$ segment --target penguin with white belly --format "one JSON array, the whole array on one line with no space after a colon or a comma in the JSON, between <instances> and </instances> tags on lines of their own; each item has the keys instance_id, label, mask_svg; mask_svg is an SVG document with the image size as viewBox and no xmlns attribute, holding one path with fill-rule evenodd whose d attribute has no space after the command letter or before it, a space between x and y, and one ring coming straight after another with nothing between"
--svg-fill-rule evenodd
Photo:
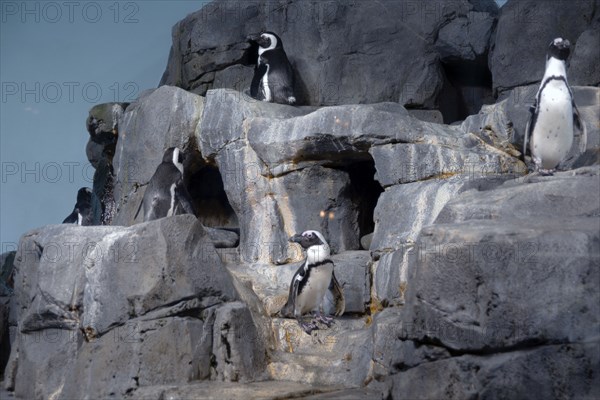
<instances>
[{"instance_id":1,"label":"penguin with white belly","mask_svg":"<svg viewBox=\"0 0 600 400\"><path fill-rule=\"evenodd\" d=\"M293 69L284 50L281 39L274 32L265 32L256 36L252 35L248 37L249 40L258 44L258 60L255 68L250 90L250 96L258 100L283 104L288 104L292 105L296 103L296 98L294 94L294 85L295 81Z\"/></svg>"},{"instance_id":2,"label":"penguin with white belly","mask_svg":"<svg viewBox=\"0 0 600 400\"><path fill-rule=\"evenodd\" d=\"M334 275L334 265L330 258L330 249L322 234L317 231L309 230L291 237L290 241L298 243L306 250L306 259L294 275L290 284L289 294L287 302L281 310L280 315L286 317L293 317L297 319L302 329L309 334L314 330L319 329L317 323L322 323L329 327L334 322L332 317L324 315L323 307L327 291L332 292L335 311L335 316L343 315L345 308L345 301L342 288ZM304 322L303 316L312 311L316 311L315 318L310 322Z\"/></svg>"},{"instance_id":3,"label":"penguin with white belly","mask_svg":"<svg viewBox=\"0 0 600 400\"><path fill-rule=\"evenodd\" d=\"M567 80L566 71L566 61L570 52L570 41L560 38L555 38L550 44L548 51L545 72L535 99L525 133L523 154L526 154L528 144L536 170L545 175L550 174L565 160L573 144L575 126L581 133L579 148L580 153L586 152L587 134L585 125L580 116Z\"/></svg>"}]
</instances>

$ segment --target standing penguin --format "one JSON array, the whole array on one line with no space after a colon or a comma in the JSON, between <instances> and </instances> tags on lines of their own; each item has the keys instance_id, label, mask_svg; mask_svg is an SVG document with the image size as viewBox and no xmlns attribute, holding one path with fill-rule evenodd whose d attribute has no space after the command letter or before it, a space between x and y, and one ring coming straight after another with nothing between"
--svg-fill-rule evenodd
<instances>
[{"instance_id":1,"label":"standing penguin","mask_svg":"<svg viewBox=\"0 0 600 400\"><path fill-rule=\"evenodd\" d=\"M328 289L332 292L334 301L336 317L342 315L345 309L345 301L342 289L334 274L334 265L330 258L330 249L322 234L317 231L309 230L291 237L290 241L298 243L305 249L307 255L303 264L293 276L290 286L288 300L280 312L283 317L295 317L304 331L309 334L314 330L318 329L317 321L329 326L333 323L333 318L323 315L323 303ZM316 318L308 323L303 321L301 316L316 309Z\"/></svg>"},{"instance_id":2,"label":"standing penguin","mask_svg":"<svg viewBox=\"0 0 600 400\"><path fill-rule=\"evenodd\" d=\"M78 190L76 204L71 214L63 220L63 224L68 223L73 223L82 226L89 226L93 225L92 202L92 189L85 187L83 187Z\"/></svg>"},{"instance_id":3,"label":"standing penguin","mask_svg":"<svg viewBox=\"0 0 600 400\"><path fill-rule=\"evenodd\" d=\"M587 134L585 124L581 119L568 83L566 73L566 61L570 52L570 41L560 38L555 38L550 44L548 51L545 72L533 106L530 110L531 114L526 128L524 142L524 154L525 156L529 139L530 137L530 149L536 170L543 174L550 174L560 163L564 161L572 146L574 137L574 124L581 132L579 147L581 153L585 152L587 140Z\"/></svg>"},{"instance_id":4,"label":"standing penguin","mask_svg":"<svg viewBox=\"0 0 600 400\"><path fill-rule=\"evenodd\" d=\"M294 85L294 75L292 67L284 50L281 39L274 32L265 32L256 37L252 36L248 38L258 44L258 59L250 89L250 93L252 97L262 101L273 102L283 104L293 104L297 101L293 91Z\"/></svg>"},{"instance_id":5,"label":"standing penguin","mask_svg":"<svg viewBox=\"0 0 600 400\"><path fill-rule=\"evenodd\" d=\"M143 204L144 212L144 222L180 214L191 214L195 215L190 196L184 184L183 177L183 164L182 155L180 151L177 147L173 147L166 150L162 160L149 182L141 203L135 216L136 219Z\"/></svg>"}]
</instances>

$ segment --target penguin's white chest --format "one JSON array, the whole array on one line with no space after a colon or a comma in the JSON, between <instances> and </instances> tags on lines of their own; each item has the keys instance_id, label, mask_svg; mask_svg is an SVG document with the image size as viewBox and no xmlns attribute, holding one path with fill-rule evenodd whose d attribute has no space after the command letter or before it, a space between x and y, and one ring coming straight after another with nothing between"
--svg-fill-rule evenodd
<instances>
[{"instance_id":1,"label":"penguin's white chest","mask_svg":"<svg viewBox=\"0 0 600 400\"><path fill-rule=\"evenodd\" d=\"M167 217L172 217L175 213L176 199L176 195L175 191L176 187L176 183L173 183L170 187L170 205L167 213Z\"/></svg>"},{"instance_id":2,"label":"penguin's white chest","mask_svg":"<svg viewBox=\"0 0 600 400\"><path fill-rule=\"evenodd\" d=\"M264 101L271 102L272 100L272 94L269 85L269 79L268 79L270 67L269 64L266 64L266 70L263 76L261 81L262 83L262 88L264 96Z\"/></svg>"},{"instance_id":3,"label":"penguin's white chest","mask_svg":"<svg viewBox=\"0 0 600 400\"><path fill-rule=\"evenodd\" d=\"M541 91L538 107L538 116L532 133L531 150L533 157L541 162L541 167L545 169L553 169L566 157L573 143L573 114L571 97L567 86L565 82L561 80L553 80L547 84L545 88Z\"/></svg>"},{"instance_id":4,"label":"penguin's white chest","mask_svg":"<svg viewBox=\"0 0 600 400\"><path fill-rule=\"evenodd\" d=\"M332 278L333 268L333 263L327 263L311 269L308 277L307 282L303 288L302 292L298 294L298 298L296 300L296 306L295 315L301 315L315 309L322 304L325 295Z\"/></svg>"}]
</instances>

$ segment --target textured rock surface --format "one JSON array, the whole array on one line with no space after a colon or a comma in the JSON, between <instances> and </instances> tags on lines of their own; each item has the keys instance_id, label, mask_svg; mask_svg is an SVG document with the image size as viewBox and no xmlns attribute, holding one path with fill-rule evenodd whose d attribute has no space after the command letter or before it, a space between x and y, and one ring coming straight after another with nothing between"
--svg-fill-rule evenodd
<instances>
[{"instance_id":1,"label":"textured rock surface","mask_svg":"<svg viewBox=\"0 0 600 400\"><path fill-rule=\"evenodd\" d=\"M372 148L371 153L376 161L377 172L376 179L385 187L398 184L402 184L449 177L456 175L462 175L463 179L474 179L481 176L503 174L511 174L518 175L523 172L524 165L508 154L495 148L476 138L467 136L460 139L456 138L457 143L453 145L443 143L430 144L420 143L384 145Z\"/></svg>"},{"instance_id":2,"label":"textured rock surface","mask_svg":"<svg viewBox=\"0 0 600 400\"><path fill-rule=\"evenodd\" d=\"M373 345L370 331L366 326L364 319L345 319L340 319L330 328L316 331L312 336L304 333L295 320L283 319L274 319L273 326L279 345L272 357L268 369L273 379L310 383L320 385L341 385L347 387L358 387L363 385L369 376L369 367Z\"/></svg>"},{"instance_id":3,"label":"textured rock surface","mask_svg":"<svg viewBox=\"0 0 600 400\"><path fill-rule=\"evenodd\" d=\"M462 40L450 41L450 37L442 36L439 46L444 50L472 45L474 53L460 50L457 55L469 59L487 51L491 25L497 9L493 1L480 1L475 5L465 0L428 6L406 0L390 2L333 2L317 3L306 1L285 2L278 5L265 1L243 4L231 1L209 3L201 10L188 16L173 27L173 43L167 68L160 84L176 85L203 94L209 89L224 87L243 91L251 78L254 49L246 41L246 35L266 29L277 32L281 36L285 49L298 77L297 91L303 104L324 105L397 101L404 104L433 107L443 84L442 69L435 40L441 30L451 35L453 26L471 32ZM223 18L235 15L236 23L222 30ZM414 63L404 63L405 59L412 59Z\"/></svg>"},{"instance_id":4,"label":"textured rock surface","mask_svg":"<svg viewBox=\"0 0 600 400\"><path fill-rule=\"evenodd\" d=\"M600 69L597 67L600 62L600 54L596 51L600 46L600 24L596 24L595 28L584 31L578 38L574 47L571 59L571 64L569 72L569 80L571 85L576 85L580 86L593 84L594 85L600 85Z\"/></svg>"},{"instance_id":5,"label":"textured rock surface","mask_svg":"<svg viewBox=\"0 0 600 400\"><path fill-rule=\"evenodd\" d=\"M390 383L394 397L407 392L416 398L488 396L499 391L510 397L524 397L539 383L540 398L564 392L567 397L595 397L600 371L597 364L600 296L596 286L600 278L597 266L600 261L600 204L595 194L600 190L600 166L556 174L551 177L528 177L505 182L502 186L482 191L473 189L453 198L440 213L434 224L423 228L413 248L414 266L409 272L404 307L397 311L389 310L376 317L374 358L379 360L379 371L374 378ZM539 363L540 368L524 368ZM392 373L392 378L377 378ZM552 365L564 365L556 370Z\"/></svg>"},{"instance_id":6,"label":"textured rock surface","mask_svg":"<svg viewBox=\"0 0 600 400\"><path fill-rule=\"evenodd\" d=\"M267 355L261 338L247 306L239 301L225 305L217 310L215 315L213 348L214 360L210 361L216 365L212 372L212 379L223 381L234 381L257 380L263 376L267 361Z\"/></svg>"},{"instance_id":7,"label":"textured rock surface","mask_svg":"<svg viewBox=\"0 0 600 400\"><path fill-rule=\"evenodd\" d=\"M237 246L239 242L239 235L235 232L222 229L218 229L207 227L205 228L211 240L216 248L232 248Z\"/></svg>"},{"instance_id":8,"label":"textured rock surface","mask_svg":"<svg viewBox=\"0 0 600 400\"><path fill-rule=\"evenodd\" d=\"M90 140L96 143L105 145L110 144L115 144L118 137L119 127L119 123L123 115L124 110L128 107L128 103L113 103L104 103L96 105L90 109L88 117L86 121L86 127L90 136Z\"/></svg>"},{"instance_id":9,"label":"textured rock surface","mask_svg":"<svg viewBox=\"0 0 600 400\"><path fill-rule=\"evenodd\" d=\"M0 255L0 376L4 376L4 371L8 361L11 351L11 346L15 338L16 321L10 316L14 303L13 299L14 287L14 277L15 273L14 266L16 251L8 251ZM2 389L0 389L0 394L2 394Z\"/></svg>"},{"instance_id":10,"label":"textured rock surface","mask_svg":"<svg viewBox=\"0 0 600 400\"><path fill-rule=\"evenodd\" d=\"M344 390L334 386L324 386L316 387L302 383L270 380L250 383L202 382L184 386L157 386L142 388L130 397L142 400L152 400L162 398L185 399L212 399L216 400L223 399L246 398L256 400L275 400L284 398L335 399L345 398L343 399L365 398L360 396L365 394L373 396L375 394L364 389ZM354 393L357 397L341 397Z\"/></svg>"},{"instance_id":11,"label":"textured rock surface","mask_svg":"<svg viewBox=\"0 0 600 400\"><path fill-rule=\"evenodd\" d=\"M102 397L111 396L121 397L141 386L187 382L217 376L222 380L256 379L266 368L266 343L250 309L243 303L231 302L239 297L232 277L222 265L206 232L193 216L184 215L137 225L131 228L113 227L79 227L67 225L50 226L28 233L22 238L17 256L16 303L18 334L8 367L6 384L21 398L45 397L52 393L65 398L82 398L89 392ZM255 340L248 347L245 341L253 330ZM233 347L236 356L228 356Z\"/></svg>"},{"instance_id":12,"label":"textured rock surface","mask_svg":"<svg viewBox=\"0 0 600 400\"><path fill-rule=\"evenodd\" d=\"M89 161L95 169L93 180L92 213L94 217L93 225L110 225L116 213L116 207L114 195L114 170L112 164L119 133L119 124L122 120L123 114L129 103L112 103L99 104L91 108L85 124L90 137L86 147L86 154Z\"/></svg>"},{"instance_id":13,"label":"textured rock surface","mask_svg":"<svg viewBox=\"0 0 600 400\"><path fill-rule=\"evenodd\" d=\"M553 345L502 354L493 357L466 355L436 362L425 363L415 368L410 369L394 376L393 381L392 398L402 398L407 393L411 393L411 397L417 399L431 399L435 398L460 399L475 397L488 398L597 398L600 394L598 387L598 367L599 359L598 344L584 343L578 344ZM538 367L531 368L532 364Z\"/></svg>"},{"instance_id":14,"label":"textured rock surface","mask_svg":"<svg viewBox=\"0 0 600 400\"><path fill-rule=\"evenodd\" d=\"M0 296L0 347L2 355L0 357L0 375L4 376L4 370L8 361L9 356L11 351L10 334L9 318L10 306L10 297L4 296Z\"/></svg>"},{"instance_id":15,"label":"textured rock surface","mask_svg":"<svg viewBox=\"0 0 600 400\"><path fill-rule=\"evenodd\" d=\"M572 44L572 48L577 49L577 42L581 38L586 45L598 40L587 36L580 37L586 31L592 28L599 29L600 5L599 0L577 0L567 3L559 1L511 0L502 8L499 16L494 45L490 57L490 69L492 73L494 90L501 92L540 81L544 73L546 54L549 43L556 37L567 38ZM573 65L569 80L579 85L595 85L599 84L597 68L590 75L585 66L592 64L598 65L598 52L590 49L582 49L571 58L572 62L577 61L580 66Z\"/></svg>"},{"instance_id":16,"label":"textured rock surface","mask_svg":"<svg viewBox=\"0 0 600 400\"><path fill-rule=\"evenodd\" d=\"M527 114L539 84L547 44L554 35L567 36L574 45L568 79L585 86L598 78L598 0L581 0L569 3L508 0L498 22L496 5L490 0L460 0L452 2L317 2L292 0L283 2L214 2L175 25L170 60L162 82L207 94L206 98L170 85L145 92L114 121L111 104L95 106L88 124L97 138L86 148L96 171L93 191L113 196L118 207L112 225L103 227L50 226L27 233L19 244L13 301L0 297L0 337L3 356L10 354L3 383L20 398L277 398L302 397L318 399L399 398L597 398L600 394L598 265L600 261L600 89L578 85L573 92L589 131L587 153L566 165L580 168L546 177L525 174L525 164L518 160ZM322 231L331 245L336 274L345 291L346 312L333 326L305 334L295 320L270 317L287 299L290 281L305 254L287 238L308 228ZM245 35L265 29L279 32L299 76L298 87L307 106L295 107L257 102L242 93L252 74L252 50ZM170 145L185 150L185 181L198 213L187 215L132 225L145 185ZM502 96L475 115L481 103L492 102L492 87ZM110 152L116 126L119 132L114 161ZM467 117L463 124L445 125L438 123ZM550 17L559 33L539 22ZM404 104L434 110L405 109Z\"/></svg>"},{"instance_id":17,"label":"textured rock surface","mask_svg":"<svg viewBox=\"0 0 600 400\"><path fill-rule=\"evenodd\" d=\"M487 176L478 172L477 173L452 175L445 179L433 179L425 181L392 186L382 194L374 213L376 226L371 245L371 251L380 251L388 249L397 249L406 244L410 244L415 242L422 228L433 223L444 206L461 191L474 187L483 188L488 188L499 184L504 180L515 176L511 174L496 174L492 172ZM452 164L456 166L461 164Z\"/></svg>"},{"instance_id":18,"label":"textured rock surface","mask_svg":"<svg viewBox=\"0 0 600 400\"><path fill-rule=\"evenodd\" d=\"M362 204L350 188L356 184L359 198L365 182L357 183L344 170L358 163L372 161L377 169L376 179L384 186L462 173L475 174L521 173L525 166L521 162L472 135L465 135L460 129L421 121L410 116L402 106L390 103L325 107L317 110L256 102L234 91L217 90L208 92L203 119L198 131L201 154L209 159L214 158L223 178L224 188L241 224L240 247L244 262L260 261L273 263L293 253L286 239L296 232L308 229L319 229L328 237L333 251L357 250L363 229L357 219L357 211ZM397 234L395 222L384 212L389 225L382 229L389 234ZM436 202L439 210L449 198L450 194L438 201L422 191L423 197ZM389 247L376 234L371 249ZM408 223L428 215L407 212ZM398 198L393 194L388 208L395 207ZM385 207L385 193L378 206ZM415 235L422 223L411 230ZM387 191L399 191L398 186ZM426 156L425 163L419 161ZM414 192L421 192L420 186Z\"/></svg>"},{"instance_id":19,"label":"textured rock surface","mask_svg":"<svg viewBox=\"0 0 600 400\"><path fill-rule=\"evenodd\" d=\"M113 164L116 171L116 177L114 195L117 205L117 214L112 224L129 226L134 223L134 217L144 194L140 188L146 185L161 161L165 150L170 147L179 147L182 151L195 150L194 141L194 132L202 114L203 98L175 87L164 86L154 90L145 92L127 108L120 126L120 139L117 146ZM189 166L190 158L184 164L184 172ZM135 222L140 222L144 217L140 214Z\"/></svg>"},{"instance_id":20,"label":"textured rock surface","mask_svg":"<svg viewBox=\"0 0 600 400\"><path fill-rule=\"evenodd\" d=\"M488 50L489 42L494 26L495 16L487 12L480 12L470 11L464 16L457 17L441 28L438 33L438 37L435 43L436 48L440 55L442 61L463 60L474 61L476 58L485 56Z\"/></svg>"},{"instance_id":21,"label":"textured rock surface","mask_svg":"<svg viewBox=\"0 0 600 400\"><path fill-rule=\"evenodd\" d=\"M16 251L8 251L0 255L0 296L8 296L13 293L14 281L14 262Z\"/></svg>"}]
</instances>

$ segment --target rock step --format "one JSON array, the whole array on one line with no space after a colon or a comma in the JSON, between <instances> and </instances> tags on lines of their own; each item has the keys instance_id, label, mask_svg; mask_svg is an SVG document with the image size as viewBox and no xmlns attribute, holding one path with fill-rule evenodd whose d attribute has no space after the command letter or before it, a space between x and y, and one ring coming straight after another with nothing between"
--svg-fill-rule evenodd
<instances>
[{"instance_id":1,"label":"rock step","mask_svg":"<svg viewBox=\"0 0 600 400\"><path fill-rule=\"evenodd\" d=\"M343 383L347 387L362 387L370 371L363 366L370 364L368 358L371 353L372 341L371 331L367 326L364 318L355 318L346 317L337 319L332 327L315 331L310 335L306 334L293 319L273 319L273 327L277 344L277 349L272 355L268 368L271 379L302 382L313 384L326 385Z\"/></svg>"},{"instance_id":2,"label":"rock step","mask_svg":"<svg viewBox=\"0 0 600 400\"><path fill-rule=\"evenodd\" d=\"M301 398L310 400L331 399L340 400L381 399L382 395L380 392L364 388L342 388L338 386L312 385L298 382L269 380L265 381L247 383L206 381L196 382L184 385L161 385L140 387L125 398L140 400L176 399L191 399L216 400L242 398L246 400L272 400L294 398ZM0 400L22 400L14 396L14 393L4 390L4 382L0 380Z\"/></svg>"},{"instance_id":3,"label":"rock step","mask_svg":"<svg viewBox=\"0 0 600 400\"><path fill-rule=\"evenodd\" d=\"M294 398L321 399L344 399L348 400L359 399L376 399L381 398L381 394L370 390L362 389L345 389L334 386L318 386L295 382L281 381L265 381L248 383L204 381L185 385L173 386L168 385L140 387L128 397L138 400L175 399L194 399L215 400L243 398L247 400L270 400Z\"/></svg>"}]
</instances>

